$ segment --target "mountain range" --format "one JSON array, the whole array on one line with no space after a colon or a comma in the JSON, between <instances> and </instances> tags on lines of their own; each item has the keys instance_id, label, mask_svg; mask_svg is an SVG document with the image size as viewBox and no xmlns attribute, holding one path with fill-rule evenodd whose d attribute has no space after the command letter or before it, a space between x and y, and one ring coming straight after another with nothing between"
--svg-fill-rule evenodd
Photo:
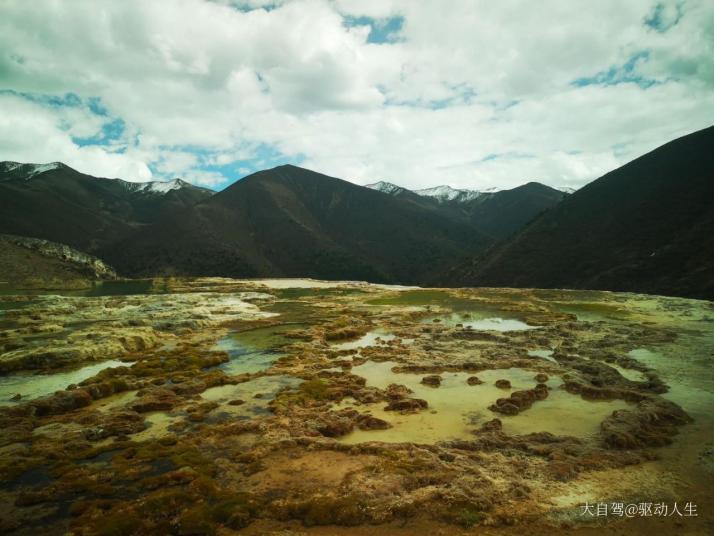
<instances>
[{"instance_id":1,"label":"mountain range","mask_svg":"<svg viewBox=\"0 0 714 536\"><path fill-rule=\"evenodd\" d=\"M388 182L382 181L366 186L396 197L402 198L435 210L439 210L470 224L475 228L495 239L500 240L506 238L544 211L549 209L557 204L569 194L562 191L536 182L530 182L515 188L507 190L492 189L481 191L462 189L455 189L445 185L421 190L409 190Z\"/></svg>"},{"instance_id":2,"label":"mountain range","mask_svg":"<svg viewBox=\"0 0 714 536\"><path fill-rule=\"evenodd\" d=\"M147 225L188 207L212 195L213 191L194 186L184 181L138 183L115 179L98 178L81 173L61 163L43 164L22 164L14 162L0 162L0 233L45 239L65 244L88 253L93 253L139 231Z\"/></svg>"},{"instance_id":3,"label":"mountain range","mask_svg":"<svg viewBox=\"0 0 714 536\"><path fill-rule=\"evenodd\" d=\"M4 233L53 240L103 258L125 276L175 275L252 276L307 276L334 279L364 279L372 281L425 284L459 261L464 261L489 247L493 242L556 203L566 194L534 182L519 189L482 195L478 203L463 196L445 201L406 191L389 194L291 165L281 166L245 177L219 193L196 187L178 179L170 182L139 183L88 176L60 163L46 164L25 164L6 162L0 164L0 230ZM498 214L495 225L488 224Z\"/></svg>"},{"instance_id":4,"label":"mountain range","mask_svg":"<svg viewBox=\"0 0 714 536\"><path fill-rule=\"evenodd\" d=\"M472 191L441 186L414 191L383 181L364 187L289 164L254 173L217 193L182 181L140 183L89 176L60 163L42 164L0 162L0 233L53 241L97 257L113 266L122 277L165 275L254 277L308 277L441 286L509 286L608 289L714 299L714 139L714 126L669 143L609 173L571 194L533 181L509 190Z\"/></svg>"}]
</instances>

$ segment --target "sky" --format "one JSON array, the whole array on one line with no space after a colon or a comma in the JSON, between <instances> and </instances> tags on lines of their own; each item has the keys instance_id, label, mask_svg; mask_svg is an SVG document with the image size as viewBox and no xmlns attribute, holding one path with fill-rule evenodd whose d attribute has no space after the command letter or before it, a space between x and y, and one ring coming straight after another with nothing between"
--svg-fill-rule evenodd
<instances>
[{"instance_id":1,"label":"sky","mask_svg":"<svg viewBox=\"0 0 714 536\"><path fill-rule=\"evenodd\" d=\"M462 189L509 188L534 180L558 187L578 187L672 139L714 124L714 3L709 0L490 1L468 0L221 0L73 0L2 0L0 7L0 160L41 163L61 161L85 173L134 181L167 180L175 177L218 190L257 170L290 163L363 185L383 179L413 189L445 184Z\"/></svg>"}]
</instances>

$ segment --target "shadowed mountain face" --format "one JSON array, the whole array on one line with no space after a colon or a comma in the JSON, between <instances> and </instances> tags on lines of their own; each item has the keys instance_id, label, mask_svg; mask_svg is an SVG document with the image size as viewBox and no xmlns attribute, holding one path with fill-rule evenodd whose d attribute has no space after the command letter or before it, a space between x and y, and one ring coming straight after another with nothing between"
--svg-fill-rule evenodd
<instances>
[{"instance_id":1,"label":"shadowed mountain face","mask_svg":"<svg viewBox=\"0 0 714 536\"><path fill-rule=\"evenodd\" d=\"M442 280L445 285L607 289L714 299L714 140L714 126L671 142L590 183L541 216L506 242L493 248L484 255L449 272Z\"/></svg>"},{"instance_id":2,"label":"shadowed mountain face","mask_svg":"<svg viewBox=\"0 0 714 536\"><path fill-rule=\"evenodd\" d=\"M413 191L385 182L379 182L369 187L429 209L469 223L481 232L497 240L507 238L543 212L553 207L565 198L569 194L536 182L531 182L513 189L493 192L483 192L464 190L455 190L448 187L440 187L423 190Z\"/></svg>"},{"instance_id":3,"label":"shadowed mountain face","mask_svg":"<svg viewBox=\"0 0 714 536\"><path fill-rule=\"evenodd\" d=\"M165 274L243 276L307 276L330 279L364 279L372 281L411 283L423 282L451 266L455 259L464 259L490 246L491 240L464 222L423 206L301 168L287 165L254 174L237 182L225 190L181 213L164 218L141 233L105 250L104 257L115 263L120 272L134 275Z\"/></svg>"},{"instance_id":4,"label":"shadowed mountain face","mask_svg":"<svg viewBox=\"0 0 714 536\"><path fill-rule=\"evenodd\" d=\"M213 192L178 180L162 183L133 183L117 179L99 179L79 172L61 163L39 165L2 162L0 166L0 232L16 235L47 239L66 244L86 252L93 252L130 235L146 225L212 196Z\"/></svg>"}]
</instances>

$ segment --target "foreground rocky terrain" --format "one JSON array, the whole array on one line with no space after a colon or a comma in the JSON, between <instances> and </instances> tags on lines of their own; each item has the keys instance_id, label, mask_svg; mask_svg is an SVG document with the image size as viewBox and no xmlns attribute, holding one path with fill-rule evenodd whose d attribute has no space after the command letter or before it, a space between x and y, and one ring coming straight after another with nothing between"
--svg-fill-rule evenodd
<instances>
[{"instance_id":1,"label":"foreground rocky terrain","mask_svg":"<svg viewBox=\"0 0 714 536\"><path fill-rule=\"evenodd\" d=\"M494 289L426 289L304 280L238 280L211 278L105 282L90 290L48 294L3 292L0 304L0 532L12 534L346 534L583 534L712 533L713 399L714 309L711 302L603 292ZM598 504L678 504L682 515L618 515L611 505L609 515L593 516L584 506Z\"/></svg>"}]
</instances>

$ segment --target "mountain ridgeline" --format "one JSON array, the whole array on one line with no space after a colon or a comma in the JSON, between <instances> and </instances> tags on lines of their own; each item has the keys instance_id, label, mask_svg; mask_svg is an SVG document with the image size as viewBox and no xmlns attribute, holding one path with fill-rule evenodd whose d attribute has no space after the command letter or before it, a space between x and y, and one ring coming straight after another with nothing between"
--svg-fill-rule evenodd
<instances>
[{"instance_id":1,"label":"mountain ridgeline","mask_svg":"<svg viewBox=\"0 0 714 536\"><path fill-rule=\"evenodd\" d=\"M178 179L167 182L137 183L116 179L102 179L81 173L61 163L38 165L0 162L0 232L9 234L49 240L66 244L79 250L94 254L104 247L110 247L119 240L132 235L149 224L195 204L213 194L212 190L196 187Z\"/></svg>"},{"instance_id":2,"label":"mountain ridgeline","mask_svg":"<svg viewBox=\"0 0 714 536\"><path fill-rule=\"evenodd\" d=\"M288 164L247 176L218 193L180 181L138 183L88 176L60 163L38 165L0 162L0 233L57 242L95 256L112 265L122 277L162 276L301 277L439 286L485 286L603 289L714 299L714 130L713 126L671 142L606 175L571 194L534 182L509 190L481 192L440 187L412 191L384 181L365 187Z\"/></svg>"},{"instance_id":3,"label":"mountain ridgeline","mask_svg":"<svg viewBox=\"0 0 714 536\"><path fill-rule=\"evenodd\" d=\"M682 296L714 300L714 126L670 142L590 183L532 222L510 239L493 247L489 251L450 271L439 283L446 285L598 289Z\"/></svg>"},{"instance_id":4,"label":"mountain ridgeline","mask_svg":"<svg viewBox=\"0 0 714 536\"><path fill-rule=\"evenodd\" d=\"M252 174L180 214L162 219L144 232L104 251L104 256L122 272L140 275L165 274L241 276L306 276L330 279L363 279L380 282L423 283L453 264L454 259L464 259L483 250L492 243L492 239L461 220L379 192L291 165L287 165Z\"/></svg>"},{"instance_id":5,"label":"mountain ridgeline","mask_svg":"<svg viewBox=\"0 0 714 536\"><path fill-rule=\"evenodd\" d=\"M444 186L420 190L410 190L382 181L368 186L368 187L446 214L470 224L482 232L497 240L507 238L543 212L556 205L568 195L564 192L536 182L531 182L509 190L487 191L459 190Z\"/></svg>"}]
</instances>

